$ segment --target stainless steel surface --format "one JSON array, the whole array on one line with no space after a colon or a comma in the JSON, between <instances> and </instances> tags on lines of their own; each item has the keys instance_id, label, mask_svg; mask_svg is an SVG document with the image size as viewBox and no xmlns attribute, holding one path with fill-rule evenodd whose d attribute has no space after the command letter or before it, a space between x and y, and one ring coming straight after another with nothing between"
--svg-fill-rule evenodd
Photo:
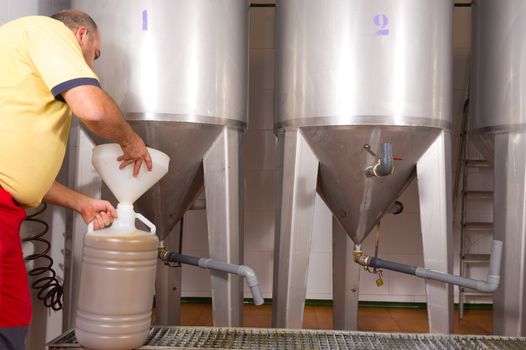
<instances>
[{"instance_id":1,"label":"stainless steel surface","mask_svg":"<svg viewBox=\"0 0 526 350\"><path fill-rule=\"evenodd\" d=\"M220 117L215 117L196 115L173 114L161 113L155 113L147 112L145 113L126 113L127 120L132 121L150 121L173 122L188 122L204 124L215 124L227 126L233 128L244 129L246 126L246 122L237 120Z\"/></svg>"},{"instance_id":2,"label":"stainless steel surface","mask_svg":"<svg viewBox=\"0 0 526 350\"><path fill-rule=\"evenodd\" d=\"M357 330L358 307L359 295L360 274L361 266L357 264L353 261L353 256L354 244L333 215L332 225L333 249L333 328L339 330Z\"/></svg>"},{"instance_id":3,"label":"stainless steel surface","mask_svg":"<svg viewBox=\"0 0 526 350\"><path fill-rule=\"evenodd\" d=\"M275 129L288 128L298 128L308 126L325 126L329 125L334 126L357 125L389 125L393 124L393 118L386 116L356 116L356 115L351 118L339 117L315 117L287 120L275 123ZM406 117L401 117L396 119L396 126L419 126L446 129L451 129L451 122L443 120L430 118Z\"/></svg>"},{"instance_id":4,"label":"stainless steel surface","mask_svg":"<svg viewBox=\"0 0 526 350\"><path fill-rule=\"evenodd\" d=\"M278 177L276 232L274 244L273 304L272 321L273 327L286 328L301 328L303 321L304 304L306 292L308 267L313 226L313 222L318 166L318 161L299 130L281 130L278 135Z\"/></svg>"},{"instance_id":5,"label":"stainless steel surface","mask_svg":"<svg viewBox=\"0 0 526 350\"><path fill-rule=\"evenodd\" d=\"M44 0L46 1L38 0L0 0L0 25L1 25L9 21L20 17L37 15L48 16L53 14L58 11L66 8L70 8L70 0Z\"/></svg>"},{"instance_id":6,"label":"stainless steel surface","mask_svg":"<svg viewBox=\"0 0 526 350\"><path fill-rule=\"evenodd\" d=\"M180 307L181 297L182 275L182 266L179 264L166 264L159 259L156 272L157 274L155 290L155 320L154 324L166 326L171 325L180 325ZM164 243L166 248L173 251L178 251L183 247L179 247L180 239L180 225L185 223L180 221L165 238Z\"/></svg>"},{"instance_id":7,"label":"stainless steel surface","mask_svg":"<svg viewBox=\"0 0 526 350\"><path fill-rule=\"evenodd\" d=\"M240 148L243 136L241 131L225 127L204 158L204 174L207 214L209 257L218 260L233 264L243 265L243 187ZM211 278L214 326L239 326L243 324L243 278L237 275L216 271L210 271Z\"/></svg>"},{"instance_id":8,"label":"stainless steel surface","mask_svg":"<svg viewBox=\"0 0 526 350\"><path fill-rule=\"evenodd\" d=\"M78 301L80 278L80 270L82 255L84 236L87 230L87 226L84 221L81 215L75 215L70 212L70 216L66 222L66 232L71 232L66 237L65 260L64 305L63 329L71 328L75 326L75 317ZM72 126L70 134L68 150L69 154L69 187L79 192L95 198L100 198L101 192L102 181L91 164L91 150L94 145L76 118L72 119Z\"/></svg>"},{"instance_id":9,"label":"stainless steel surface","mask_svg":"<svg viewBox=\"0 0 526 350\"><path fill-rule=\"evenodd\" d=\"M501 286L494 295L494 334L521 336L526 336L526 179L526 133L510 133L506 134L495 135L495 163L494 239L504 240L503 264L501 279Z\"/></svg>"},{"instance_id":10,"label":"stainless steel surface","mask_svg":"<svg viewBox=\"0 0 526 350\"><path fill-rule=\"evenodd\" d=\"M313 210L311 198L311 177L317 175L317 190L340 224L355 243L360 244L414 176L417 162L442 132L449 129L451 121L452 85L452 2L448 0L425 2L413 0L370 1L366 0L277 0L276 15L276 104L275 127L278 132L278 153L281 157L279 201L276 233L273 326L300 327L305 290L307 259L301 253L310 247L311 228L299 229L312 222L307 213ZM364 171L378 160L363 148L367 143L377 154L382 143L391 143L394 155L404 160L396 161L394 175L379 178L367 177ZM438 297L433 303L445 305L442 309L432 308L432 329L449 332L451 324L450 294L431 288L429 298ZM440 191L450 188L443 171L448 171L446 158L425 161L429 169L422 171L440 183L425 183L438 199L445 200ZM446 221L451 219L445 206L439 212L440 217L434 217L435 209L429 205L423 205L431 222L438 225L436 230L427 227L426 235L438 234L436 241L447 243L451 232ZM295 162L304 149L312 150L315 157L309 161L311 174L307 175ZM449 242L434 252L443 258L448 256ZM304 138L310 147L301 146L300 138ZM443 153L433 151L435 155L444 157ZM432 172L439 172L442 176L433 176Z\"/></svg>"},{"instance_id":11,"label":"stainless steel surface","mask_svg":"<svg viewBox=\"0 0 526 350\"><path fill-rule=\"evenodd\" d=\"M526 73L523 68L525 63L524 49L526 48L526 38L523 34L526 30L526 23L523 19L526 14L526 2L519 0L496 1L488 0L474 0L472 8L473 13L472 32L473 62L470 89L470 109L473 116L471 130L489 133L510 131L517 132L524 132L526 127Z\"/></svg>"},{"instance_id":12,"label":"stainless steel surface","mask_svg":"<svg viewBox=\"0 0 526 350\"><path fill-rule=\"evenodd\" d=\"M87 11L94 19L102 32L102 55L95 65L95 70L101 79L102 84L125 113L145 113L187 115L186 121L193 122L193 116L201 116L230 119L242 122L247 121L248 13L248 3L244 0L160 0L156 1L126 0L72 0L72 7Z\"/></svg>"},{"instance_id":13,"label":"stainless steel surface","mask_svg":"<svg viewBox=\"0 0 526 350\"><path fill-rule=\"evenodd\" d=\"M248 37L248 3L244 0L161 0L157 1L123 0L72 0L72 7L85 11L91 15L97 23L102 35L102 55L94 67L105 90L112 96L134 128L150 147L160 149L172 158L168 174L155 186L135 203L136 210L157 224L159 238L164 239L174 227L203 186L203 158L207 157L204 163L212 161L207 154L226 126L243 130L247 121ZM210 237L231 248L240 244L239 233L230 225L231 234L222 227L214 227ZM236 289L230 284L218 286L212 282L215 295L220 292L222 300L214 297L214 305L232 306ZM219 196L226 191L218 184L207 190L207 197ZM235 307L229 308L219 307L213 312L229 312L227 317L240 312ZM240 213L229 207L226 222L233 225L233 217ZM209 220L217 220L222 213L212 208ZM237 248L229 252L231 260L236 256ZM239 318L235 318L226 324L234 326ZM235 202L237 194L231 193L229 199ZM223 183L231 189L239 184ZM239 148L234 148L228 155L232 157ZM165 297L166 307L174 306ZM229 181L238 180L237 175L229 177ZM211 243L212 251L217 248L219 244ZM165 315L161 318L166 321L171 318ZM218 291L222 288L231 288L227 291ZM178 282L179 278L165 283Z\"/></svg>"},{"instance_id":14,"label":"stainless steel surface","mask_svg":"<svg viewBox=\"0 0 526 350\"><path fill-rule=\"evenodd\" d=\"M302 126L317 123L316 118L336 118L347 121L345 125L360 124L377 124L360 118L384 117L383 125L418 125L439 127L451 123L452 53L452 2L448 0L437 0L429 2L414 0L371 1L367 0L285 0L277 2L277 51L276 122L281 123L301 120ZM435 125L428 125L430 119ZM330 122L323 125L334 125Z\"/></svg>"},{"instance_id":15,"label":"stainless steel surface","mask_svg":"<svg viewBox=\"0 0 526 350\"><path fill-rule=\"evenodd\" d=\"M360 349L409 349L434 350L441 349L445 350L458 349L468 350L491 349L524 349L526 345L526 338L501 337L493 336L414 334L406 333L384 333L317 330L302 330L280 329L183 327L152 327L148 339L140 350L169 349L273 349L277 350L304 349L337 349L341 350ZM52 350L79 349L72 330L50 342L47 349Z\"/></svg>"},{"instance_id":16,"label":"stainless steel surface","mask_svg":"<svg viewBox=\"0 0 526 350\"><path fill-rule=\"evenodd\" d=\"M325 127L308 127L302 128L302 133L319 160L320 164L317 189L320 195L336 217L339 222L356 244L361 243L378 221L398 197L408 183L412 178L416 164L421 155L432 143L439 134L441 129L420 127L388 126L327 126ZM370 145L372 150L378 154L381 143L392 143L394 156L404 158L400 161L395 161L395 169L393 175L380 178L365 176L365 170L377 160L362 147L366 144Z\"/></svg>"},{"instance_id":17,"label":"stainless steel surface","mask_svg":"<svg viewBox=\"0 0 526 350\"><path fill-rule=\"evenodd\" d=\"M494 330L497 334L516 335L526 335L526 197L525 188L526 164L525 160L526 140L526 73L524 72L526 39L522 34L526 29L523 19L526 14L526 2L519 0L496 1L478 0L473 3L473 25L472 30L473 56L471 96L473 123L470 131L475 134L478 141L477 146L486 159L494 164L494 238L504 241L502 280L501 286L494 295Z\"/></svg>"},{"instance_id":18,"label":"stainless steel surface","mask_svg":"<svg viewBox=\"0 0 526 350\"><path fill-rule=\"evenodd\" d=\"M320 162L318 191L353 241L359 245L406 185L413 171L417 160L443 129L449 129L451 122L452 56L452 2L445 0L439 0L427 3L416 0L406 0L375 2L364 0L306 1L289 0L277 2L276 111L276 128L300 129ZM396 162L395 175L380 179L365 179L362 172L374 159L361 150L366 142L377 151L380 143L392 142L395 156L403 157L403 161Z\"/></svg>"},{"instance_id":19,"label":"stainless steel surface","mask_svg":"<svg viewBox=\"0 0 526 350\"><path fill-rule=\"evenodd\" d=\"M157 233L161 239L165 238L186 211L197 194L202 190L203 182L203 170L202 160L205 155L222 131L223 127L219 125L152 121L148 122L138 121L130 121L132 126L146 141L149 146L167 153L172 158L168 172L152 189L147 192L135 203L136 211L144 215L157 225Z\"/></svg>"},{"instance_id":20,"label":"stainless steel surface","mask_svg":"<svg viewBox=\"0 0 526 350\"><path fill-rule=\"evenodd\" d=\"M226 125L243 128L247 120L248 4L242 0L220 0L211 2L204 0L152 1L126 0L72 0L72 7L83 10L90 14L98 24L102 37L102 55L95 65L95 70L100 78L103 87L119 105L127 118L149 146L159 149L168 154L174 161L168 173L158 186L141 198L136 204L137 209L156 223L162 240L181 217L196 193L201 188L202 180L198 176L201 159L221 130L221 126Z\"/></svg>"},{"instance_id":21,"label":"stainless steel surface","mask_svg":"<svg viewBox=\"0 0 526 350\"><path fill-rule=\"evenodd\" d=\"M419 193L420 212L424 262L425 268L450 274L453 274L453 263L452 192L452 182L451 136L448 131L442 131L439 136L417 162L417 174ZM429 330L433 333L442 333L449 334L454 330L453 311L453 286L442 282L426 280L426 287Z\"/></svg>"}]
</instances>

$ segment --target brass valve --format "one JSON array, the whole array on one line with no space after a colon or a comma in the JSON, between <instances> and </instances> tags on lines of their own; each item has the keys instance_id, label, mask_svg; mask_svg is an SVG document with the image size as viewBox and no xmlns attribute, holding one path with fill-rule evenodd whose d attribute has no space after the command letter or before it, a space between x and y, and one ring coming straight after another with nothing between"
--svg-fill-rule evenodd
<instances>
[{"instance_id":1,"label":"brass valve","mask_svg":"<svg viewBox=\"0 0 526 350\"><path fill-rule=\"evenodd\" d=\"M353 250L352 255L353 253L353 260L358 263L358 259L359 260L362 255L363 257L363 251L361 250Z\"/></svg>"},{"instance_id":2,"label":"brass valve","mask_svg":"<svg viewBox=\"0 0 526 350\"><path fill-rule=\"evenodd\" d=\"M163 240L162 239L159 243L158 252L158 256L162 261L166 261L166 256L168 252L168 250Z\"/></svg>"}]
</instances>

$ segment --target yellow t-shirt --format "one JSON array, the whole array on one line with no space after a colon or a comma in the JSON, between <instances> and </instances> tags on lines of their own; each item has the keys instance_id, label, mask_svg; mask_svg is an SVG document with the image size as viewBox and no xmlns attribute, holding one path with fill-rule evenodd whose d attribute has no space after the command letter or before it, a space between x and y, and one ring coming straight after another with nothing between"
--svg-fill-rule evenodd
<instances>
[{"instance_id":1,"label":"yellow t-shirt","mask_svg":"<svg viewBox=\"0 0 526 350\"><path fill-rule=\"evenodd\" d=\"M33 207L38 205L55 180L63 160L70 127L71 113L60 94L68 89L82 85L99 85L98 78L85 62L81 49L72 31L61 22L48 17L32 16L15 20L0 27L0 185L18 202L26 206Z\"/></svg>"}]
</instances>

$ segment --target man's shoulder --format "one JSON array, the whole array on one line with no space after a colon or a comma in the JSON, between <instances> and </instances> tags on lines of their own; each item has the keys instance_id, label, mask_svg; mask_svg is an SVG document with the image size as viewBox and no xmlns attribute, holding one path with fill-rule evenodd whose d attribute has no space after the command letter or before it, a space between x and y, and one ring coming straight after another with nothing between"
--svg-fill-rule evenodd
<instances>
[{"instance_id":1,"label":"man's shoulder","mask_svg":"<svg viewBox=\"0 0 526 350\"><path fill-rule=\"evenodd\" d=\"M2 26L1 29L12 31L22 31L26 32L39 31L44 31L55 32L58 34L63 33L67 33L69 30L63 23L50 17L44 16L26 16L11 21Z\"/></svg>"},{"instance_id":2,"label":"man's shoulder","mask_svg":"<svg viewBox=\"0 0 526 350\"><path fill-rule=\"evenodd\" d=\"M44 16L23 16L25 17L20 17L10 21L3 25L7 27L11 27L30 28L36 26L46 26L48 25L53 26L57 21L50 17Z\"/></svg>"}]
</instances>

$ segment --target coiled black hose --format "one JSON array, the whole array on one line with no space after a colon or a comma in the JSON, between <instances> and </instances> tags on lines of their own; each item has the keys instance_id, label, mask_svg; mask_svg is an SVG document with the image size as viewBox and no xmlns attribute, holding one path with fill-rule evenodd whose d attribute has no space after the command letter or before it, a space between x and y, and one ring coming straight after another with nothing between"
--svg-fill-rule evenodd
<instances>
[{"instance_id":1,"label":"coiled black hose","mask_svg":"<svg viewBox=\"0 0 526 350\"><path fill-rule=\"evenodd\" d=\"M47 206L45 203L33 213L27 216L25 222L35 223L35 229L40 225L40 230L26 238L22 239L22 242L29 242L34 245L35 253L29 255L24 257L26 262L33 261L34 265L40 265L40 267L35 267L28 271L28 275L36 277L32 284L32 288L38 291L37 298L42 301L45 306L56 311L61 310L63 305L63 295L64 289L57 277L56 273L53 268L53 260L48 254L51 248L51 244L44 237L49 229L49 225L43 220L36 217L46 210Z\"/></svg>"}]
</instances>

